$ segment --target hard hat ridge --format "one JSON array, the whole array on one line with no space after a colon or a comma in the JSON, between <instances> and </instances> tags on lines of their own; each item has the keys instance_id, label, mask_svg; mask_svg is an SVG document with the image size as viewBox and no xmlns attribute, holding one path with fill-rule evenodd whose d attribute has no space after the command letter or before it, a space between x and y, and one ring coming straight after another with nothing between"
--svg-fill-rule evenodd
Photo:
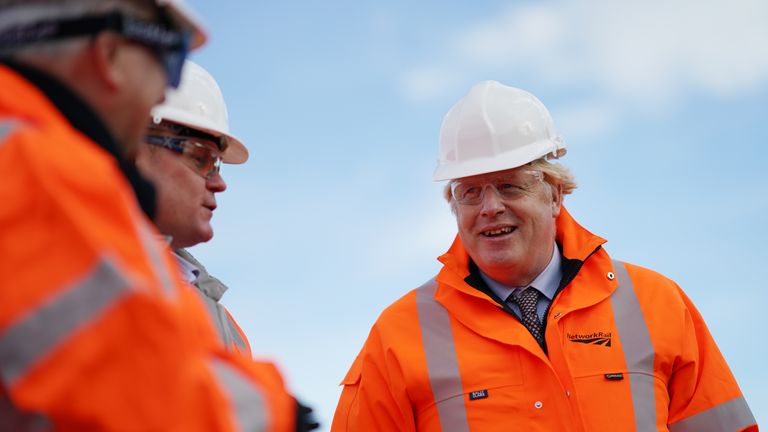
<instances>
[{"instance_id":1,"label":"hard hat ridge","mask_svg":"<svg viewBox=\"0 0 768 432\"><path fill-rule=\"evenodd\" d=\"M480 82L471 89L468 94L455 104L444 117L440 135L440 154L434 180L447 180L514 168L542 157L554 158L562 156L566 151L563 139L556 133L552 119L546 107L533 95L523 90L489 80Z\"/></svg>"}]
</instances>

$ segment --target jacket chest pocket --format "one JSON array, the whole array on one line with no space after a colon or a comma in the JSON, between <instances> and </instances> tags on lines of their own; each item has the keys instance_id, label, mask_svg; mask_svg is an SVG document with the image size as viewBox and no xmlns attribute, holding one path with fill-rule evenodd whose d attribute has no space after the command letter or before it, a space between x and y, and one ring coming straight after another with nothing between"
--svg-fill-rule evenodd
<instances>
[{"instance_id":1,"label":"jacket chest pocket","mask_svg":"<svg viewBox=\"0 0 768 432\"><path fill-rule=\"evenodd\" d=\"M666 385L663 380L651 373L628 369L612 369L589 375L575 377L576 393L583 402L580 406L588 430L606 430L611 427L615 430L635 430L639 432L652 431L666 431L666 410L661 410L658 414L656 407L668 407L669 397ZM599 394L599 402L593 398Z\"/></svg>"}]
</instances>

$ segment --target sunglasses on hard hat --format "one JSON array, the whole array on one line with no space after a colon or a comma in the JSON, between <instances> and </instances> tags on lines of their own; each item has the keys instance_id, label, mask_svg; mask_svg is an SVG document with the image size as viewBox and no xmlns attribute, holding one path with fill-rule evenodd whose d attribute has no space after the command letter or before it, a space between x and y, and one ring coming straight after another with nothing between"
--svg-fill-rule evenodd
<instances>
[{"instance_id":1,"label":"sunglasses on hard hat","mask_svg":"<svg viewBox=\"0 0 768 432\"><path fill-rule=\"evenodd\" d=\"M450 185L453 198L458 204L465 205L479 205L482 201L488 185L495 190L502 199L511 200L516 200L530 193L535 186L544 179L543 172L536 170L521 170L500 175L489 177L470 178L462 180L455 180Z\"/></svg>"},{"instance_id":2,"label":"sunglasses on hard hat","mask_svg":"<svg viewBox=\"0 0 768 432\"><path fill-rule=\"evenodd\" d=\"M188 166L200 175L206 179L211 179L215 174L220 172L222 160L222 156L220 152L191 138L186 138L157 135L147 135L143 138L147 144L158 146L171 150L179 154Z\"/></svg>"},{"instance_id":3,"label":"sunglasses on hard hat","mask_svg":"<svg viewBox=\"0 0 768 432\"><path fill-rule=\"evenodd\" d=\"M176 88L180 84L182 68L189 49L190 33L172 29L169 25L158 22L149 22L129 17L117 11L108 14L83 17L71 19L42 21L9 28L0 33L0 53L32 43L93 35L106 31L111 31L149 48L153 52L165 71L169 87ZM167 18L161 20L169 23Z\"/></svg>"}]
</instances>

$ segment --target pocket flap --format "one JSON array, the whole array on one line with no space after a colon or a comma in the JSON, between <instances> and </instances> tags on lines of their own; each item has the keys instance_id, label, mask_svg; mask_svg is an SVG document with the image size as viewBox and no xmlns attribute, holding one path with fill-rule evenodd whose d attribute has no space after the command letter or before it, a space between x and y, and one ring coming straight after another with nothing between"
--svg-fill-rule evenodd
<instances>
[{"instance_id":1,"label":"pocket flap","mask_svg":"<svg viewBox=\"0 0 768 432\"><path fill-rule=\"evenodd\" d=\"M357 385L361 379L362 365L362 358L359 354L354 361L348 372L339 385L349 386L350 385Z\"/></svg>"}]
</instances>

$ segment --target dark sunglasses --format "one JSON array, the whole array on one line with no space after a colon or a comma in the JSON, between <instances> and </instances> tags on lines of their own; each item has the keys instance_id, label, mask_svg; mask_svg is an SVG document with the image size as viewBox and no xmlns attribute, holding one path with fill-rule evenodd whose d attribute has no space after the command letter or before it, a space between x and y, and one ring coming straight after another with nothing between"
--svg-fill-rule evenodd
<instances>
[{"instance_id":1,"label":"dark sunglasses","mask_svg":"<svg viewBox=\"0 0 768 432\"><path fill-rule=\"evenodd\" d=\"M108 14L83 17L66 20L48 20L14 27L7 29L0 34L0 52L4 52L10 49L32 43L70 38L97 34L103 31L112 31L128 39L141 44L152 50L163 67L170 87L177 88L180 83L182 69L189 50L190 33L172 29L167 25L157 22L149 22L129 17L119 12L112 12Z\"/></svg>"}]
</instances>

